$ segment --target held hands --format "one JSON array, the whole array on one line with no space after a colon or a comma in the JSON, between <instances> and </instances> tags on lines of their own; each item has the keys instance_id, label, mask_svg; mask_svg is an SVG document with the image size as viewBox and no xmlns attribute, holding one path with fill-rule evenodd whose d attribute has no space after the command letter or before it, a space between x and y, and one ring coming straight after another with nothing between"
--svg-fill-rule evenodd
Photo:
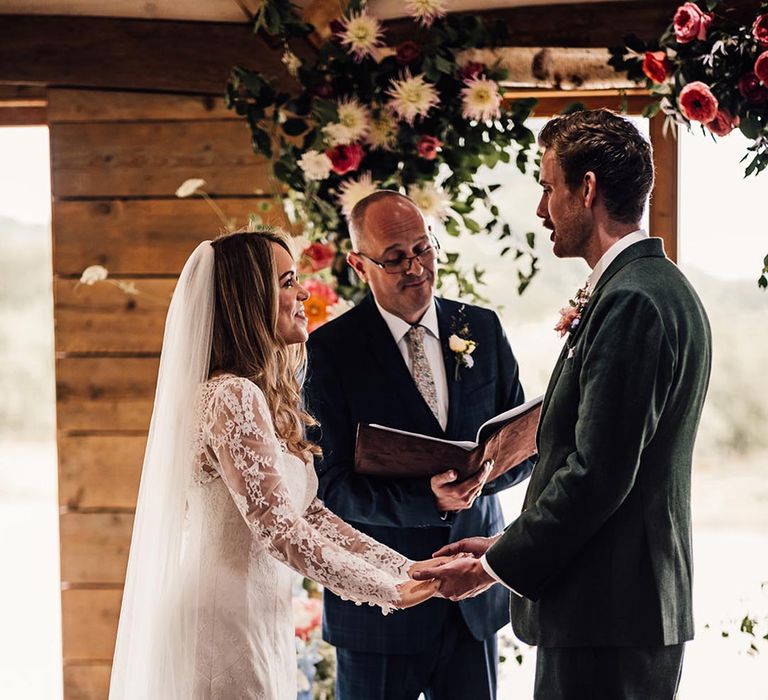
<instances>
[{"instance_id":1,"label":"held hands","mask_svg":"<svg viewBox=\"0 0 768 700\"><path fill-rule=\"evenodd\" d=\"M435 497L438 510L443 511L459 511L471 508L475 500L480 494L485 484L493 466L493 460L488 460L478 472L461 482L455 483L458 476L456 470L448 470L432 477L430 482L431 488Z\"/></svg>"},{"instance_id":2,"label":"held hands","mask_svg":"<svg viewBox=\"0 0 768 700\"><path fill-rule=\"evenodd\" d=\"M408 572L415 580L431 580L439 584L439 596L455 601L478 595L488 589L495 581L484 569L479 559L501 535L491 537L472 537L447 545L436 552L434 559L414 564Z\"/></svg>"},{"instance_id":3,"label":"held hands","mask_svg":"<svg viewBox=\"0 0 768 700\"><path fill-rule=\"evenodd\" d=\"M414 606L429 599L437 593L440 583L434 579L428 580L414 580L414 573L440 566L447 562L452 561L453 557L443 556L421 561L414 562L408 570L408 574L411 578L411 580L398 584L397 588L400 595L400 599L396 607L401 608L406 608Z\"/></svg>"}]
</instances>

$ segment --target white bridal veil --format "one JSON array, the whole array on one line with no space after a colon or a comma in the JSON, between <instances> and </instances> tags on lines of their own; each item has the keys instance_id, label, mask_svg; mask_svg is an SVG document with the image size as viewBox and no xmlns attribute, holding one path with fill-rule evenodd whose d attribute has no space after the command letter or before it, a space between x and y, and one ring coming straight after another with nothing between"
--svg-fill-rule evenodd
<instances>
[{"instance_id":1,"label":"white bridal veil","mask_svg":"<svg viewBox=\"0 0 768 700\"><path fill-rule=\"evenodd\" d=\"M194 676L199 568L200 516L199 489L193 480L194 440L199 390L209 371L214 301L213 277L214 250L209 240L198 245L185 264L171 301L166 321L155 400L145 455L134 524L110 685L109 700L186 700L191 697Z\"/></svg>"}]
</instances>

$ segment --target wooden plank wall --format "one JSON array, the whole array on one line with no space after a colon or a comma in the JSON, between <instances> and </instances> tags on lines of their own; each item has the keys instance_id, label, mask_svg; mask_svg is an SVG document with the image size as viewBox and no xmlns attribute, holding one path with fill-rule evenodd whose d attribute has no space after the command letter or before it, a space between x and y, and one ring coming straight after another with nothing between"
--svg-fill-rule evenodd
<instances>
[{"instance_id":1,"label":"wooden plank wall","mask_svg":"<svg viewBox=\"0 0 768 700\"><path fill-rule=\"evenodd\" d=\"M177 199L174 190L188 177L202 177L225 214L244 226L249 212L257 212L270 203L266 163L251 153L247 127L216 99L191 96L59 89L48 92L53 196L54 276L64 677L66 700L106 698L134 509L148 425L150 419L165 315L176 278L187 256L199 241L215 236L222 228L218 218L201 198ZM76 285L82 270L92 264L104 265L114 278L133 282L143 294L131 297L105 282L91 287ZM277 211L261 215L279 224Z\"/></svg>"}]
</instances>

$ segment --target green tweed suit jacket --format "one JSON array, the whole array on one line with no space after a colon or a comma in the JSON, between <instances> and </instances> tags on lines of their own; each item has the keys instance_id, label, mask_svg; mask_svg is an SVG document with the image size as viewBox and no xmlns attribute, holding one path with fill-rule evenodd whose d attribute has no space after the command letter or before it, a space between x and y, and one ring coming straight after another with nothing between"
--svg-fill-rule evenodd
<instances>
[{"instance_id":1,"label":"green tweed suit jacket","mask_svg":"<svg viewBox=\"0 0 768 700\"><path fill-rule=\"evenodd\" d=\"M576 328L556 364L545 396L538 437L539 461L532 472L522 512L486 555L492 569L521 596L511 595L511 618L516 634L525 642L546 647L617 646L662 646L681 643L693 637L690 490L692 452L711 369L711 334L708 320L699 298L679 269L665 257L661 239L652 238L631 245L611 263L597 284Z\"/></svg>"}]
</instances>

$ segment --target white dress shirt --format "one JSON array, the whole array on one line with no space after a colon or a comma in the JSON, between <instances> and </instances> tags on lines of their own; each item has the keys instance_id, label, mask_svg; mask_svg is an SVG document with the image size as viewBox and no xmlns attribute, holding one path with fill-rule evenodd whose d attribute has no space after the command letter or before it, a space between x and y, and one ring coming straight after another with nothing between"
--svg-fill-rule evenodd
<instances>
[{"instance_id":1,"label":"white dress shirt","mask_svg":"<svg viewBox=\"0 0 768 700\"><path fill-rule=\"evenodd\" d=\"M447 425L449 403L447 379L444 360L440 339L436 305L434 301L417 324L427 329L424 338L424 348L433 376L437 396L438 414L438 422L444 431ZM386 310L376 300L376 305L386 323L409 370L413 375L413 370L406 335L412 325Z\"/></svg>"},{"instance_id":2,"label":"white dress shirt","mask_svg":"<svg viewBox=\"0 0 768 700\"><path fill-rule=\"evenodd\" d=\"M601 257L598 261L588 277L587 282L589 291L594 290L599 280L605 271L609 266L621 253L632 245L641 241L648 239L650 235L645 231L641 229L626 235L613 244ZM484 554L480 560L482 566L488 575L517 595L523 597L519 593L505 583L493 570L487 560Z\"/></svg>"}]
</instances>

